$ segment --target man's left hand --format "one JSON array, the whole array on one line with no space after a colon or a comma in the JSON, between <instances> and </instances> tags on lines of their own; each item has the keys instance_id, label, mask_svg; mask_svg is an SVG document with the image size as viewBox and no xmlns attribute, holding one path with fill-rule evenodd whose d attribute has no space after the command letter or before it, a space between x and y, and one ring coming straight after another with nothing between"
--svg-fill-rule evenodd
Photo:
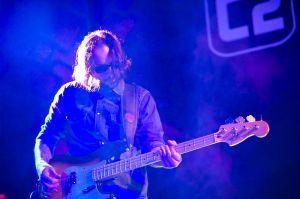
<instances>
[{"instance_id":1,"label":"man's left hand","mask_svg":"<svg viewBox=\"0 0 300 199\"><path fill-rule=\"evenodd\" d=\"M168 140L167 143L167 145L163 145L157 148L160 148L158 149L160 153L161 157L161 162L158 164L166 168L173 168L178 167L182 160L181 154L179 153L175 150L175 146L177 145L176 141L172 140Z\"/></svg>"}]
</instances>

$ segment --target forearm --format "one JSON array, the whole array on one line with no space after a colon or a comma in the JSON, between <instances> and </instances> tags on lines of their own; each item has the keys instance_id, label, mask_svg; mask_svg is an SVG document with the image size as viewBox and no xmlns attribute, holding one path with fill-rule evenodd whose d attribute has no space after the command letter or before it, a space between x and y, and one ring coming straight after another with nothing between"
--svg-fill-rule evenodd
<instances>
[{"instance_id":1,"label":"forearm","mask_svg":"<svg viewBox=\"0 0 300 199\"><path fill-rule=\"evenodd\" d=\"M52 155L50 149L48 145L42 143L40 139L37 139L35 145L34 150L35 160L35 164L38 176L40 177L41 174L45 167L49 166L49 162L52 157Z\"/></svg>"}]
</instances>

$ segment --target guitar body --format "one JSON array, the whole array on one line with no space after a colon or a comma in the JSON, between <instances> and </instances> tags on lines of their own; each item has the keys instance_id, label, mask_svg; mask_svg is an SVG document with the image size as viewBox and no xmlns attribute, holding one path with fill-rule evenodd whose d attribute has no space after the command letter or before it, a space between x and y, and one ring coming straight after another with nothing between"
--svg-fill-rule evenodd
<instances>
[{"instance_id":1,"label":"guitar body","mask_svg":"<svg viewBox=\"0 0 300 199\"><path fill-rule=\"evenodd\" d=\"M41 185L39 187L38 194L40 198L61 199L61 198L66 199L71 199L78 198L82 199L95 198L103 199L110 198L110 194L100 193L101 186L101 182L94 182L92 178L92 174L91 172L93 168L100 166L105 164L105 161L99 162L98 159L90 162L78 164L70 163L59 162L55 162L51 163L55 169L57 173L61 175L61 185L59 188L58 192L46 193Z\"/></svg>"},{"instance_id":2,"label":"guitar body","mask_svg":"<svg viewBox=\"0 0 300 199\"><path fill-rule=\"evenodd\" d=\"M113 143L107 144L101 149L87 156L82 157L64 156L58 156L53 158L50 163L54 168L57 173L61 175L61 181L60 186L57 192L53 192L51 193L46 191L41 182L38 182L37 189L36 198L43 199L73 199L78 198L82 199L97 198L101 199L114 198L113 191L108 185L112 184L111 182L117 183L119 178L123 178L127 174L115 175L111 175L106 178L101 180L97 180L93 179L93 169L101 167L109 163L113 159L119 160L120 159L127 158L131 156L131 152L126 152L127 143L123 141L117 141Z\"/></svg>"}]
</instances>

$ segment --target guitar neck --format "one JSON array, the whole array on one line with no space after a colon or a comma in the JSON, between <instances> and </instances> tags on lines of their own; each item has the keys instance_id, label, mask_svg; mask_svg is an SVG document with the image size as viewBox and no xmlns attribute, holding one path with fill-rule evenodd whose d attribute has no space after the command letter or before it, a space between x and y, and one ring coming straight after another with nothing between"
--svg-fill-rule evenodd
<instances>
[{"instance_id":1,"label":"guitar neck","mask_svg":"<svg viewBox=\"0 0 300 199\"><path fill-rule=\"evenodd\" d=\"M214 133L205 136L194 139L184 142L180 143L175 147L177 152L181 154L187 153L192 151L206 147L213 144L217 143L215 139L215 137Z\"/></svg>"},{"instance_id":2,"label":"guitar neck","mask_svg":"<svg viewBox=\"0 0 300 199\"><path fill-rule=\"evenodd\" d=\"M151 152L145 153L140 155L129 158L112 163L101 166L93 169L92 173L94 181L97 181L112 177L112 176L117 175L121 173L126 172L149 165L159 162L161 160L159 151L153 151ZM180 143L175 147L176 151L181 154L187 153L213 144L217 143L215 139L215 133Z\"/></svg>"}]
</instances>

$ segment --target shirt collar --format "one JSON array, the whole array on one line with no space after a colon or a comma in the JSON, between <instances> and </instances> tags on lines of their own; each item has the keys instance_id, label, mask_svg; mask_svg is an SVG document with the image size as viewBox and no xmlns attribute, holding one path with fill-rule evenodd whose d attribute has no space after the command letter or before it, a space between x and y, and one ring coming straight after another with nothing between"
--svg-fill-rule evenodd
<instances>
[{"instance_id":1,"label":"shirt collar","mask_svg":"<svg viewBox=\"0 0 300 199\"><path fill-rule=\"evenodd\" d=\"M121 96L122 96L125 88L125 83L124 79L121 79L118 84L113 90L115 93Z\"/></svg>"}]
</instances>

